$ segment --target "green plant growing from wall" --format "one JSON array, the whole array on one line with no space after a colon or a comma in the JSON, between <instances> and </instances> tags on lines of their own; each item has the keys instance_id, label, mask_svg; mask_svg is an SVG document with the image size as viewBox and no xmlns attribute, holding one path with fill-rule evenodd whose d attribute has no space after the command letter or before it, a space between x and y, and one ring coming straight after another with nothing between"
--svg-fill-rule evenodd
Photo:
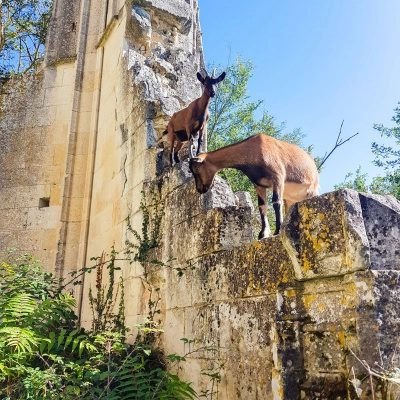
<instances>
[{"instance_id":1,"label":"green plant growing from wall","mask_svg":"<svg viewBox=\"0 0 400 400\"><path fill-rule=\"evenodd\" d=\"M186 361L186 357L192 354L204 353L212 355L211 360L210 359L212 366L201 370L200 375L207 376L210 382L210 388L207 388L200 391L199 395L200 399L201 397L211 400L215 398L218 400L219 396L219 387L222 377L221 371L225 368L225 364L221 363L217 354L220 348L213 343L209 344L208 345L204 339L194 339L182 338L181 340L184 344L184 356L178 356L173 354L168 357L170 361L179 363L181 361Z\"/></svg>"},{"instance_id":2,"label":"green plant growing from wall","mask_svg":"<svg viewBox=\"0 0 400 400\"><path fill-rule=\"evenodd\" d=\"M160 242L162 217L164 212L164 201L157 202L155 194L151 191L148 197L150 197L152 206L146 202L144 190L142 196L139 209L142 213L142 227L140 233L132 227L130 217L126 217L127 229L132 235L136 242L126 239L126 248L124 252L129 258L130 262L138 261L143 266L145 279L147 280L148 268L151 266L162 268L167 268L176 271L178 276L183 276L186 271L195 269L196 262L186 260L186 267L174 267L172 262L177 259L173 257L164 262L152 257L152 251L158 247Z\"/></svg>"},{"instance_id":3,"label":"green plant growing from wall","mask_svg":"<svg viewBox=\"0 0 400 400\"><path fill-rule=\"evenodd\" d=\"M194 399L196 395L190 384L183 382L175 375L168 373L158 353L152 350L145 339L148 334L159 334L160 330L147 323L136 326L140 333L133 345L125 344L125 334L121 332L122 315L116 319L107 302L103 303L103 313L93 312L99 320L95 326L97 332L84 330L76 325L77 318L73 311L75 306L75 301L71 294L60 291L61 282L48 273L43 272L39 262L28 255L14 257L14 261L0 261L0 288L3 295L0 300L0 394L2 398L23 399L150 399ZM106 298L109 290L99 276L100 265L106 265L101 256L92 270L96 270L97 282L102 284L92 292L93 299ZM118 253L113 250L111 258L114 262ZM123 286L120 286L120 299L123 299ZM109 273L114 273L118 268L109 268ZM115 305L115 295L108 296ZM93 302L92 307L98 309L100 305ZM118 313L122 313L120 304ZM98 296L98 289L102 295Z\"/></svg>"},{"instance_id":4,"label":"green plant growing from wall","mask_svg":"<svg viewBox=\"0 0 400 400\"><path fill-rule=\"evenodd\" d=\"M113 246L110 255L110 259L106 262L106 255L103 251L102 256L91 259L96 261L96 295L93 295L93 291L91 287L89 289L89 301L92 312L92 332L95 334L105 331L113 330L123 335L126 329L124 319L124 288L122 276L120 277L116 292L114 294L115 282L115 271L122 269L115 265L117 253ZM107 266L109 279L107 285L103 285L103 269L105 264ZM117 302L118 294L120 294L118 312L116 313L113 312Z\"/></svg>"},{"instance_id":5,"label":"green plant growing from wall","mask_svg":"<svg viewBox=\"0 0 400 400\"><path fill-rule=\"evenodd\" d=\"M137 261L144 266L150 261L149 259L151 251L159 245L161 226L163 207L163 203L158 203L155 199L154 193L151 197L153 202L153 212L151 216L150 211L150 206L145 201L145 194L142 190L142 198L140 204L139 210L142 214L142 224L141 235L136 230L132 228L129 216L126 219L128 231L133 235L134 239L136 239L136 243L126 239L126 245L127 247L125 253L131 257L132 257L132 261Z\"/></svg>"},{"instance_id":6,"label":"green plant growing from wall","mask_svg":"<svg viewBox=\"0 0 400 400\"><path fill-rule=\"evenodd\" d=\"M177 267L173 265L174 258L170 258L165 262L152 258L153 252L159 245L164 202L157 202L155 194L151 191L147 197L151 199L151 207L146 200L144 191L142 191L142 197L140 205L140 209L142 213L142 225L140 233L133 229L130 223L130 219L127 218L128 231L132 234L136 242L126 240L127 250L124 252L131 257L131 262L136 261L140 262L144 270L144 279L150 292L150 297L148 305L149 310L148 312L149 316L144 325L144 329L153 329L161 324L161 321L156 321L156 315L160 314L159 304L161 300L159 288L152 285L149 278L150 272L149 266L156 267L156 271L165 268L175 271L178 276L181 277L190 270L196 269L196 266L202 264L202 260L187 260L184 267ZM217 350L217 346L211 345L207 345L204 340L182 338L184 345L184 355L180 356L175 354L168 355L167 359L170 365L168 370L171 370L182 362L186 362L186 357L192 354L201 352L212 353L213 364L218 366L202 370L201 375L207 376L210 380L210 388L201 391L200 396L211 400L218 397L219 393L218 386L221 381L221 372L225 365L219 361L216 355ZM150 346L155 342L155 338L158 333L157 331L151 331L144 340ZM150 271L155 272L154 268Z\"/></svg>"}]
</instances>

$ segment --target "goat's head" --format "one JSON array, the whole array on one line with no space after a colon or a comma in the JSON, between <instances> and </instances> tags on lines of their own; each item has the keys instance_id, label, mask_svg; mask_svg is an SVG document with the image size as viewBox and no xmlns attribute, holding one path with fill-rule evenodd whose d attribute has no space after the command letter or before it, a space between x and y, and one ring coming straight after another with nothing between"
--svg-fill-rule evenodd
<instances>
[{"instance_id":1,"label":"goat's head","mask_svg":"<svg viewBox=\"0 0 400 400\"><path fill-rule=\"evenodd\" d=\"M203 84L204 88L208 93L211 98L215 96L217 89L217 84L224 80L226 74L224 71L219 77L215 77L215 69L214 69L212 74L210 77L206 70L206 76L204 79L202 76L198 71L197 76L197 77L199 81Z\"/></svg>"},{"instance_id":2,"label":"goat's head","mask_svg":"<svg viewBox=\"0 0 400 400\"><path fill-rule=\"evenodd\" d=\"M206 193L212 185L213 183L216 172L212 166L213 165L208 165L206 158L206 152L198 156L193 158L189 160L189 167L194 177L197 191L201 194Z\"/></svg>"}]
</instances>

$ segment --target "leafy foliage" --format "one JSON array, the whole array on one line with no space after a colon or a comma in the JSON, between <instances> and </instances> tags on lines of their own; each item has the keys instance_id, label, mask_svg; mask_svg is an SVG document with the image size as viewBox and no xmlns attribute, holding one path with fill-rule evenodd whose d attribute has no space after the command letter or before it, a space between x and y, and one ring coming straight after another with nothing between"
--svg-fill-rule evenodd
<instances>
[{"instance_id":1,"label":"leafy foliage","mask_svg":"<svg viewBox=\"0 0 400 400\"><path fill-rule=\"evenodd\" d=\"M355 173L348 173L346 176L344 181L336 185L335 186L335 190L343 188L348 188L362 192L368 192L383 195L392 195L400 200L400 171L394 171L383 176L379 176L373 177L371 182L368 182L368 174L363 174L360 165Z\"/></svg>"},{"instance_id":2,"label":"leafy foliage","mask_svg":"<svg viewBox=\"0 0 400 400\"><path fill-rule=\"evenodd\" d=\"M53 4L53 0L2 0L0 14L1 19L0 30L0 78L6 78L13 74L23 73L32 70L43 55L45 41L46 35L50 20L51 12Z\"/></svg>"},{"instance_id":3,"label":"leafy foliage","mask_svg":"<svg viewBox=\"0 0 400 400\"><path fill-rule=\"evenodd\" d=\"M137 261L144 265L149 261L150 252L158 246L160 235L162 212L162 208L163 204L158 204L153 197L153 201L154 203L152 215L150 213L150 207L144 200L144 193L142 190L142 198L140 204L140 210L142 213L142 230L141 234L132 228L129 217L126 219L128 231L131 233L136 240L136 244L130 240L126 240L127 251L124 253L132 257L132 261Z\"/></svg>"},{"instance_id":4,"label":"leafy foliage","mask_svg":"<svg viewBox=\"0 0 400 400\"><path fill-rule=\"evenodd\" d=\"M400 102L398 102L398 106L394 110L395 114L392 118L396 125L390 128L385 127L381 124L374 124L374 129L378 131L382 137L394 140L394 146L388 146L379 144L375 142L372 145L372 150L375 155L374 164L384 168L386 172L384 176L375 177L371 185L371 190L376 193L391 194L400 200L400 120Z\"/></svg>"},{"instance_id":5,"label":"leafy foliage","mask_svg":"<svg viewBox=\"0 0 400 400\"><path fill-rule=\"evenodd\" d=\"M105 261L105 255L96 259L96 265L87 271L96 270L96 287L92 292L91 306L96 321L91 332L77 326L74 312L75 300L70 294L61 290L64 286L49 273L42 272L39 263L29 255L17 256L13 262L0 261L0 289L2 293L0 300L0 392L1 398L24 399L154 399L193 399L197 396L190 384L182 381L176 376L166 371L164 357L159 351L152 349L149 334L153 338L161 332L151 321L145 320L143 325L135 325L139 332L133 345L125 343L125 330L123 318L123 285L119 284L120 302L117 314L113 314L112 309L116 304L116 293L103 283L103 266L107 265L110 282L115 283L115 263L117 253L112 249L110 260Z\"/></svg>"},{"instance_id":6,"label":"leafy foliage","mask_svg":"<svg viewBox=\"0 0 400 400\"><path fill-rule=\"evenodd\" d=\"M115 284L115 272L121 269L115 265L117 253L113 246L109 260L106 261L106 254L103 252L102 256L91 259L96 261L96 294L94 295L91 286L89 290L89 301L92 311L92 331L95 335L105 331L115 330L122 335L125 333L124 316L124 287L122 277L120 278L116 293L114 293ZM103 283L103 270L105 264L108 271L108 288ZM117 302L119 288L121 290L117 314L113 312Z\"/></svg>"},{"instance_id":7,"label":"leafy foliage","mask_svg":"<svg viewBox=\"0 0 400 400\"><path fill-rule=\"evenodd\" d=\"M367 192L384 195L387 194L392 195L400 200L400 150L397 148L400 144L400 101L392 119L397 125L391 128L384 127L383 124L374 124L374 129L378 131L382 138L394 140L394 146L388 146L384 144L372 143L372 150L375 155L374 164L385 169L385 174L382 176L373 177L371 183L367 183L367 174L361 174L361 167L358 168L356 172L347 174L344 181L335 186L335 189L344 188L350 188L358 191Z\"/></svg>"},{"instance_id":8,"label":"leafy foliage","mask_svg":"<svg viewBox=\"0 0 400 400\"><path fill-rule=\"evenodd\" d=\"M250 61L243 61L239 56L235 63L229 66L228 65L226 78L220 83L216 96L210 104L210 118L207 126L208 146L209 151L240 141L251 135L258 133L263 133L301 146L305 136L298 127L291 132L284 133L285 123L276 124L274 117L269 114L266 110L262 111L260 118L257 118L257 112L263 104L263 100L258 100L255 102L248 102L249 96L247 92L248 83L251 77L254 67Z\"/></svg>"},{"instance_id":9,"label":"leafy foliage","mask_svg":"<svg viewBox=\"0 0 400 400\"><path fill-rule=\"evenodd\" d=\"M339 184L335 185L335 190L337 190L341 188L347 188L356 190L361 192L365 192L369 191L369 187L367 183L367 174L362 174L361 167L362 166L359 166L355 173L349 173L345 176L345 180Z\"/></svg>"},{"instance_id":10,"label":"leafy foliage","mask_svg":"<svg viewBox=\"0 0 400 400\"><path fill-rule=\"evenodd\" d=\"M376 157L374 163L378 166L388 168L386 169L400 168L400 148L398 149L391 146L387 146L378 144L375 141L372 145L372 149ZM374 129L378 131L382 137L387 138L394 139L396 146L400 146L400 102L398 102L398 106L394 109L395 114L392 119L396 124L396 126L391 128L384 127L383 124L374 124Z\"/></svg>"}]
</instances>

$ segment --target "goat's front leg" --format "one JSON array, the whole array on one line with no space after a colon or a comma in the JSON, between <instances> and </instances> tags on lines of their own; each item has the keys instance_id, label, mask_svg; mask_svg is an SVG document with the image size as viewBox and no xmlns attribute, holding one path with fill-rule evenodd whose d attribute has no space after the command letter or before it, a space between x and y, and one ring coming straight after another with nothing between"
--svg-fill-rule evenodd
<instances>
[{"instance_id":1,"label":"goat's front leg","mask_svg":"<svg viewBox=\"0 0 400 400\"><path fill-rule=\"evenodd\" d=\"M197 155L207 152L207 132L206 127L203 127L203 128L199 130L198 136L198 140Z\"/></svg>"},{"instance_id":2,"label":"goat's front leg","mask_svg":"<svg viewBox=\"0 0 400 400\"><path fill-rule=\"evenodd\" d=\"M197 153L195 154L199 155L202 151L203 137L200 133L199 135L197 148Z\"/></svg>"},{"instance_id":3,"label":"goat's front leg","mask_svg":"<svg viewBox=\"0 0 400 400\"><path fill-rule=\"evenodd\" d=\"M189 154L190 158L194 158L198 154L198 147L196 152L195 150L195 142L199 143L198 142L198 136L200 135L196 134L198 135L190 135L189 146L190 146L189 150Z\"/></svg>"},{"instance_id":4,"label":"goat's front leg","mask_svg":"<svg viewBox=\"0 0 400 400\"><path fill-rule=\"evenodd\" d=\"M258 206L260 214L261 220L261 226L262 224L261 230L258 236L258 240L269 237L270 233L270 228L267 216L266 192L266 188L261 187L256 185L254 185L258 198Z\"/></svg>"},{"instance_id":5,"label":"goat's front leg","mask_svg":"<svg viewBox=\"0 0 400 400\"><path fill-rule=\"evenodd\" d=\"M171 166L174 166L174 161L176 165L177 164L180 163L179 150L182 148L183 144L182 142L178 141L177 141L175 146L171 151L170 156L170 160Z\"/></svg>"},{"instance_id":6,"label":"goat's front leg","mask_svg":"<svg viewBox=\"0 0 400 400\"><path fill-rule=\"evenodd\" d=\"M275 235L277 235L280 231L281 226L283 221L282 209L282 205L283 201L282 196L283 190L282 186L283 185L277 184L273 190L272 200L272 204L275 212L276 222L276 228L274 234Z\"/></svg>"}]
</instances>

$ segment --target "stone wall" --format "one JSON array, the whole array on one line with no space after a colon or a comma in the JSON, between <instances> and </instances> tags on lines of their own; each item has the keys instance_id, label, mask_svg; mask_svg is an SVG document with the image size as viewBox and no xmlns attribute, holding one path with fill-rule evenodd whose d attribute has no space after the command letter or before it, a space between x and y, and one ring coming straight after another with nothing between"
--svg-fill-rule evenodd
<instances>
[{"instance_id":1,"label":"stone wall","mask_svg":"<svg viewBox=\"0 0 400 400\"><path fill-rule=\"evenodd\" d=\"M55 264L61 221L61 211L63 186L70 119L64 108L71 102L73 94L74 71L71 65L66 63L59 66L57 70L52 68L47 71L9 81L3 86L0 101L0 250L12 247L32 253L52 269Z\"/></svg>"},{"instance_id":2,"label":"stone wall","mask_svg":"<svg viewBox=\"0 0 400 400\"><path fill-rule=\"evenodd\" d=\"M397 346L400 308L399 269L400 245L400 203L393 198L363 194L350 190L328 193L293 206L279 235L259 241L254 241L251 227L252 205L242 193L236 195L219 179L210 192L199 196L185 163L173 170L165 170L159 180L146 182L147 193L158 192L164 201L163 238L155 256L163 260L174 259L172 266L186 271L180 278L174 269L154 270L153 281L163 289L164 345L166 354L182 354L191 352L179 372L182 377L193 382L197 390L211 390L210 377L201 373L220 373L222 378L218 388L220 399L329 399L358 398L357 392L370 399L370 382L365 368L357 358L376 368L376 362L387 370L399 363ZM373 379L375 396L384 396L389 390L395 397L396 388ZM195 340L190 349L179 338ZM215 351L201 351L204 346L215 347ZM188 260L196 269L185 269Z\"/></svg>"},{"instance_id":3,"label":"stone wall","mask_svg":"<svg viewBox=\"0 0 400 400\"><path fill-rule=\"evenodd\" d=\"M43 63L37 73L8 81L1 87L0 104L0 250L12 247L32 253L60 277L67 278L69 273L90 263L90 258L110 249L114 243L120 248L124 242L125 218L130 215L133 226L140 228L142 216L138 212L143 180L154 174L158 151L155 145L172 114L200 95L201 88L195 74L204 66L197 1L174 0L164 1L81 0L72 3L66 0L56 0ZM147 148L152 148L151 155L145 156Z\"/></svg>"}]
</instances>

